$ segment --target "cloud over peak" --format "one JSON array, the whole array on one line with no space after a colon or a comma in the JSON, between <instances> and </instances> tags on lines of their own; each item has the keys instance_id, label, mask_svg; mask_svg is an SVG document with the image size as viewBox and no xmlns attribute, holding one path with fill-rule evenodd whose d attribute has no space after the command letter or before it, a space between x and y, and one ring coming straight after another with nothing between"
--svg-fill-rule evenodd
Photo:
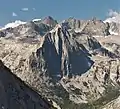
<instances>
[{"instance_id":1,"label":"cloud over peak","mask_svg":"<svg viewBox=\"0 0 120 109\"><path fill-rule=\"evenodd\" d=\"M115 11L111 9L110 9L108 13L108 16L113 17L120 16L120 12Z\"/></svg>"},{"instance_id":2,"label":"cloud over peak","mask_svg":"<svg viewBox=\"0 0 120 109\"><path fill-rule=\"evenodd\" d=\"M110 9L107 15L110 16L103 22L107 22L112 23L110 22L120 23L120 12L115 11L111 9Z\"/></svg>"},{"instance_id":3,"label":"cloud over peak","mask_svg":"<svg viewBox=\"0 0 120 109\"><path fill-rule=\"evenodd\" d=\"M15 17L19 16L14 12L12 12L12 16Z\"/></svg>"}]
</instances>

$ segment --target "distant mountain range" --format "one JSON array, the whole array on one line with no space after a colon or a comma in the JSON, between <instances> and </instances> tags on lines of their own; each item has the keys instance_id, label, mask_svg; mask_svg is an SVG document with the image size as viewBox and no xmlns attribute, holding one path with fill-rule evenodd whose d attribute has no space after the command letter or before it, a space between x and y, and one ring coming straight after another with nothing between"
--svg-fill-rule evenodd
<instances>
[{"instance_id":1,"label":"distant mountain range","mask_svg":"<svg viewBox=\"0 0 120 109\"><path fill-rule=\"evenodd\" d=\"M120 22L118 17L113 17L109 18L104 21L94 18L90 20L82 20L73 18L69 18L60 22L49 16L42 19L34 19L28 22L18 21L13 22L6 25L0 29L0 60L2 60L5 66L6 66L19 78L27 84L30 88L34 89L42 96L47 99L46 102L50 105L50 109L52 104L59 109L120 109L120 94L119 90L120 86L120 28ZM51 105L47 102L51 100ZM37 107L31 108L32 109L38 109ZM16 83L20 83L17 80ZM19 93L22 93L21 89ZM25 109L31 109L26 107ZM37 96L34 97L37 98ZM27 105L30 106L30 104Z\"/></svg>"}]
</instances>

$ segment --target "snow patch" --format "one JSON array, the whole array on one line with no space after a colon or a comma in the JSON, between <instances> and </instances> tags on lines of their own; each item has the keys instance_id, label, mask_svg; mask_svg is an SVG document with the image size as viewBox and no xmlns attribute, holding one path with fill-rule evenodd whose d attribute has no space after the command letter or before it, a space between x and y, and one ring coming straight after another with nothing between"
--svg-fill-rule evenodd
<instances>
[{"instance_id":1,"label":"snow patch","mask_svg":"<svg viewBox=\"0 0 120 109\"><path fill-rule=\"evenodd\" d=\"M111 35L118 35L119 35L119 34L110 30L109 31Z\"/></svg>"},{"instance_id":2,"label":"snow patch","mask_svg":"<svg viewBox=\"0 0 120 109\"><path fill-rule=\"evenodd\" d=\"M116 23L120 23L120 13L112 10L109 11L109 17L111 18L107 18L104 22L104 23L109 22L107 23L115 22Z\"/></svg>"},{"instance_id":3,"label":"snow patch","mask_svg":"<svg viewBox=\"0 0 120 109\"><path fill-rule=\"evenodd\" d=\"M76 34L77 33L81 33L82 31L82 30L78 28L79 29L75 29Z\"/></svg>"},{"instance_id":4,"label":"snow patch","mask_svg":"<svg viewBox=\"0 0 120 109\"><path fill-rule=\"evenodd\" d=\"M115 23L120 23L120 15L118 16L106 19L106 20L102 22L106 23L106 22L110 23L114 22Z\"/></svg>"},{"instance_id":5,"label":"snow patch","mask_svg":"<svg viewBox=\"0 0 120 109\"><path fill-rule=\"evenodd\" d=\"M31 21L36 22L37 21L41 21L41 19L34 19Z\"/></svg>"},{"instance_id":6,"label":"snow patch","mask_svg":"<svg viewBox=\"0 0 120 109\"><path fill-rule=\"evenodd\" d=\"M103 36L93 35L93 37L105 37Z\"/></svg>"},{"instance_id":7,"label":"snow patch","mask_svg":"<svg viewBox=\"0 0 120 109\"><path fill-rule=\"evenodd\" d=\"M9 28L14 28L22 24L26 24L27 23L19 20L14 21L16 22L12 22L7 24L2 28L1 29L1 30Z\"/></svg>"}]
</instances>

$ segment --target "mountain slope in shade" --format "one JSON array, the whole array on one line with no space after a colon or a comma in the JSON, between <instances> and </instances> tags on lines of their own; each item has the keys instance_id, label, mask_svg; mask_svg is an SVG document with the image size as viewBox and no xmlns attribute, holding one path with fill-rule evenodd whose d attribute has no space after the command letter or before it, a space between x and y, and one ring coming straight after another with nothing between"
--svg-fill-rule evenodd
<instances>
[{"instance_id":1,"label":"mountain slope in shade","mask_svg":"<svg viewBox=\"0 0 120 109\"><path fill-rule=\"evenodd\" d=\"M0 60L0 108L3 109L24 109L22 108L27 109L53 109L52 105L46 100L36 92L26 85L25 84L25 83L18 78L18 77L11 73L11 72L8 68L4 66L2 62Z\"/></svg>"}]
</instances>

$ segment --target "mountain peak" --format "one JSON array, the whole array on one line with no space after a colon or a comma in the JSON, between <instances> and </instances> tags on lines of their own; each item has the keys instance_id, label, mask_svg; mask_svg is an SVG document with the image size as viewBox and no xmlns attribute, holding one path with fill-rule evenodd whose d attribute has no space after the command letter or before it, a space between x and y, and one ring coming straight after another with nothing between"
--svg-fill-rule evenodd
<instances>
[{"instance_id":1,"label":"mountain peak","mask_svg":"<svg viewBox=\"0 0 120 109\"><path fill-rule=\"evenodd\" d=\"M48 16L44 18L47 19L53 20L53 17L49 16Z\"/></svg>"},{"instance_id":2,"label":"mountain peak","mask_svg":"<svg viewBox=\"0 0 120 109\"><path fill-rule=\"evenodd\" d=\"M48 16L44 18L42 22L45 24L46 24L50 26L55 27L57 23L58 22L51 17L52 16Z\"/></svg>"}]
</instances>

